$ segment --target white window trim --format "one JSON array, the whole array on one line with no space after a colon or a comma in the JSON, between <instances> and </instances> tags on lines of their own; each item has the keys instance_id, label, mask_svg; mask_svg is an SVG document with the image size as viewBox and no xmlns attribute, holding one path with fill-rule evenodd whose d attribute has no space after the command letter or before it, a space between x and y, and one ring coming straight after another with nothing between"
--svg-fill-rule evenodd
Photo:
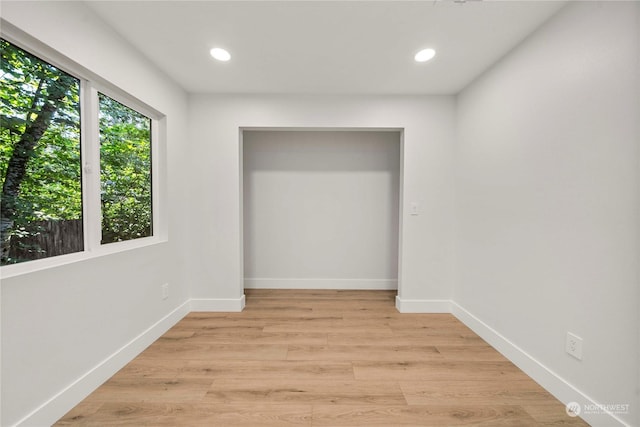
<instances>
[{"instance_id":1,"label":"white window trim","mask_svg":"<svg viewBox=\"0 0 640 427\"><path fill-rule=\"evenodd\" d=\"M0 34L4 39L34 55L80 80L81 136L80 146L81 150L83 219L84 251L39 259L0 267L0 277L5 279L87 260L98 257L164 243L168 241L168 225L166 219L164 197L164 172L160 168L166 164L164 157L166 153L165 144L166 116L157 110L48 46L4 20L0 19ZM100 166L100 153L98 113L98 91L151 119L152 236L101 245Z\"/></svg>"}]
</instances>

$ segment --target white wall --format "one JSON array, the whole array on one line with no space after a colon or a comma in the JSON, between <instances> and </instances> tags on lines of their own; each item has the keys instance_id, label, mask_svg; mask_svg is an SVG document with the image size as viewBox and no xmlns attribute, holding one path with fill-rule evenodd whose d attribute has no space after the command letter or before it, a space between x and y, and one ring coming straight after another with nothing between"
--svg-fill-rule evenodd
<instances>
[{"instance_id":1,"label":"white wall","mask_svg":"<svg viewBox=\"0 0 640 427\"><path fill-rule=\"evenodd\" d=\"M193 95L190 102L191 132L190 140L198 154L192 169L200 171L200 179L194 182L195 189L201 196L199 203L193 205L192 218L209 217L192 244L192 255L196 261L194 276L201 278L193 287L193 296L203 309L223 299L239 300L242 294L242 286L241 183L239 134L242 127L381 128L404 128L404 158L402 184L404 203L419 202L422 208L420 216L409 216L405 206L400 241L402 262L399 266L399 292L402 299L421 301L431 309L443 309L437 301L450 299L452 274L452 159L454 105L453 97L340 96L237 96Z\"/></svg>"},{"instance_id":2,"label":"white wall","mask_svg":"<svg viewBox=\"0 0 640 427\"><path fill-rule=\"evenodd\" d=\"M536 379L565 398L576 395L564 392L575 386L583 396L602 404L631 404L631 413L619 416L631 425L640 425L638 393L639 337L639 179L639 43L640 3L582 2L570 4L524 43L458 96L457 191L457 283L453 294L456 303L570 385L561 386L543 374ZM584 339L584 356L581 362L564 353L565 335L568 330ZM583 414L596 425L611 425L611 419Z\"/></svg>"},{"instance_id":3,"label":"white wall","mask_svg":"<svg viewBox=\"0 0 640 427\"><path fill-rule=\"evenodd\" d=\"M399 176L401 137L400 131L245 131L243 135L244 232L244 267L245 287L281 288L396 289L397 285L399 210Z\"/></svg>"},{"instance_id":4,"label":"white wall","mask_svg":"<svg viewBox=\"0 0 640 427\"><path fill-rule=\"evenodd\" d=\"M185 220L180 207L186 203L188 180L176 171L184 172L188 143L185 136L187 96L89 12L81 2L10 2L2 1L2 18L158 110L167 115L167 166L161 174L165 208L169 208L169 242L84 261L1 280L2 390L2 426L11 426L44 405L25 421L25 425L46 425L53 422L140 350L142 345L169 324L176 315L161 323L142 339L133 340L182 305L188 297L187 254L184 250ZM163 301L160 297L160 285L166 282L170 283L170 297Z\"/></svg>"}]
</instances>

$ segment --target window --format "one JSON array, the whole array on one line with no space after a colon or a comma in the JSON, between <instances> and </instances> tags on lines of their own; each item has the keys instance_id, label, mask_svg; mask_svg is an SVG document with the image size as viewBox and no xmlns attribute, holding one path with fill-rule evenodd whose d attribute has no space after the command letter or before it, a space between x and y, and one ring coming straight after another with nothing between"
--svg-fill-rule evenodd
<instances>
[{"instance_id":1,"label":"window","mask_svg":"<svg viewBox=\"0 0 640 427\"><path fill-rule=\"evenodd\" d=\"M0 84L0 174L2 178L1 217L2 265L10 264L84 250L80 139L80 80L0 38L1 55Z\"/></svg>"},{"instance_id":2,"label":"window","mask_svg":"<svg viewBox=\"0 0 640 427\"><path fill-rule=\"evenodd\" d=\"M152 162L157 136L159 114L94 76L79 66L75 76L33 55L5 39L0 39L1 54L0 85L0 177L2 188L0 203L1 219L2 266L100 248L121 242L154 236L154 195Z\"/></svg>"},{"instance_id":3,"label":"window","mask_svg":"<svg viewBox=\"0 0 640 427\"><path fill-rule=\"evenodd\" d=\"M152 232L151 162L151 119L100 93L99 98L100 163L101 185L102 234L101 243L109 243L151 236Z\"/></svg>"}]
</instances>

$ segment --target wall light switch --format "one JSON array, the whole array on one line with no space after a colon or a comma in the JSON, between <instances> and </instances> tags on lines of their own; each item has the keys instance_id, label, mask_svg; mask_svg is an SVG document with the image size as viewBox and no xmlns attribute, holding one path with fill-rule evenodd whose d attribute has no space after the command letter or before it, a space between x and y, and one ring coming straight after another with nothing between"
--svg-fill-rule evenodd
<instances>
[{"instance_id":1,"label":"wall light switch","mask_svg":"<svg viewBox=\"0 0 640 427\"><path fill-rule=\"evenodd\" d=\"M419 215L419 212L420 208L419 203L415 202L412 202L410 206L410 215L415 215L413 216Z\"/></svg>"}]
</instances>

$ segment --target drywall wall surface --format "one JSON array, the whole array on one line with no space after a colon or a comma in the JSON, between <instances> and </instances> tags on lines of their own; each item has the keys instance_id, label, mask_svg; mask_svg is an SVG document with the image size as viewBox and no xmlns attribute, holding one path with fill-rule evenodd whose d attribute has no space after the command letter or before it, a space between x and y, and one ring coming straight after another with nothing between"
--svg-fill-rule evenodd
<instances>
[{"instance_id":1,"label":"drywall wall surface","mask_svg":"<svg viewBox=\"0 0 640 427\"><path fill-rule=\"evenodd\" d=\"M199 179L194 182L202 196L201 202L192 213L193 217L205 216L209 218L198 239L194 239L192 253L198 260L200 281L193 286L193 298L238 298L242 293L243 267L241 189L240 133L242 128L319 128L336 130L342 128L390 128L403 130L403 150L400 181L403 200L400 237L399 292L405 298L425 300L450 298L452 259L452 167L451 160L453 137L454 101L452 97L340 96L268 96L192 95L190 103L191 131L190 142L200 153L192 169L199 171ZM420 215L409 216L407 206L410 202L420 203Z\"/></svg>"},{"instance_id":2,"label":"drywall wall surface","mask_svg":"<svg viewBox=\"0 0 640 427\"><path fill-rule=\"evenodd\" d=\"M399 209L399 177L401 132L394 131L243 131L244 267L245 286L292 286L313 288L323 284L328 287L375 288L397 288Z\"/></svg>"},{"instance_id":3,"label":"drywall wall surface","mask_svg":"<svg viewBox=\"0 0 640 427\"><path fill-rule=\"evenodd\" d=\"M188 260L182 246L186 244L183 211L180 207L188 203L187 179L182 180L180 172L188 169L185 153L187 96L99 20L80 2L2 2L2 18L16 27L166 115L166 140L162 145L160 180L153 184L160 186L162 201L158 207L169 225L169 239L162 243L3 279L1 285L2 301L2 426L10 426L24 419L26 425L51 424L82 395L92 390L83 388L83 378L98 369L102 376L109 372L102 364L188 300ZM169 297L162 301L160 288L163 283L170 283ZM75 382L74 395L65 394Z\"/></svg>"},{"instance_id":4,"label":"drywall wall surface","mask_svg":"<svg viewBox=\"0 0 640 427\"><path fill-rule=\"evenodd\" d=\"M639 16L640 3L632 2L577 2L570 4L519 47L461 93L458 100L456 164L457 184L457 282L454 289L454 301L572 386L599 404L630 405L628 412L617 415L630 425L638 425L638 307L639 163ZM583 357L580 361L565 353L565 333L572 332L583 339Z\"/></svg>"}]
</instances>

